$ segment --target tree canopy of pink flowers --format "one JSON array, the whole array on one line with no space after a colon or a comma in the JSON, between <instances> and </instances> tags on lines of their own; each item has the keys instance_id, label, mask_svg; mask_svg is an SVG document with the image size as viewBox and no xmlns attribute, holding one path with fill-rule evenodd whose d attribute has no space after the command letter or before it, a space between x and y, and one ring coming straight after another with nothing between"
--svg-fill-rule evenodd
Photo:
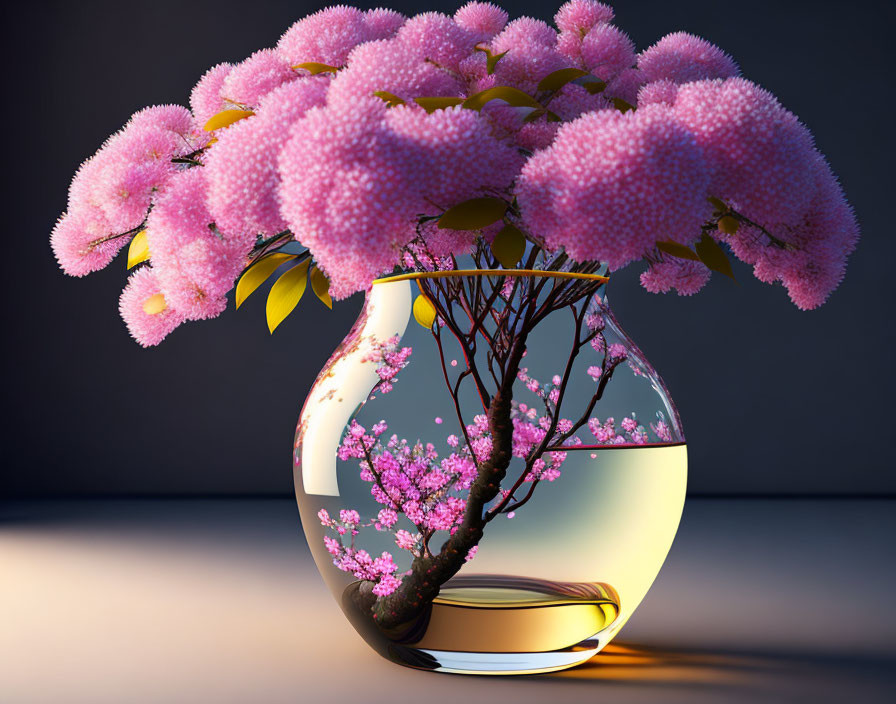
<instances>
[{"instance_id":1,"label":"tree canopy of pink flowers","mask_svg":"<svg viewBox=\"0 0 896 704\"><path fill-rule=\"evenodd\" d=\"M490 230L444 230L431 224L449 209L475 198L497 198L508 204L503 219L548 255L562 249L575 261L603 261L614 271L638 260L646 264L641 281L648 291L694 294L711 276L701 251L722 244L763 282L781 282L798 308L819 307L839 283L858 238L857 222L836 178L805 125L769 92L742 76L734 60L711 42L682 32L670 34L639 53L629 36L613 24L613 9L593 0L570 0L559 9L552 25L527 17L509 20L507 12L489 3L469 2L451 16L429 11L409 18L392 11L333 6L295 22L272 48L261 49L239 63L214 65L195 85L187 107L168 105L144 108L80 167L72 182L67 205L50 238L63 271L79 277L106 266L136 234L145 230L150 255L129 278L119 308L133 336L143 345L155 345L181 322L219 316L237 279L247 267L277 247L297 240L328 278L333 299L366 289L374 278L409 264L421 266L421 251L455 262Z\"/></svg>"}]
</instances>

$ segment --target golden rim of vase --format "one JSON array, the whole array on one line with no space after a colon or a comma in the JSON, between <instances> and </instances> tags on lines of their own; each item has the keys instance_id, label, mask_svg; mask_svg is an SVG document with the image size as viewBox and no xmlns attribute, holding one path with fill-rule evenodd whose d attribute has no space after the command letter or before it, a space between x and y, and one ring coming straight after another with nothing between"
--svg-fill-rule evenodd
<instances>
[{"instance_id":1,"label":"golden rim of vase","mask_svg":"<svg viewBox=\"0 0 896 704\"><path fill-rule=\"evenodd\" d=\"M527 269L469 269L467 270L446 270L411 272L375 279L372 284L379 284L410 280L415 280L427 278L442 278L466 276L491 276L544 277L564 279L578 279L594 281L605 283L609 280L609 276L588 273Z\"/></svg>"}]
</instances>

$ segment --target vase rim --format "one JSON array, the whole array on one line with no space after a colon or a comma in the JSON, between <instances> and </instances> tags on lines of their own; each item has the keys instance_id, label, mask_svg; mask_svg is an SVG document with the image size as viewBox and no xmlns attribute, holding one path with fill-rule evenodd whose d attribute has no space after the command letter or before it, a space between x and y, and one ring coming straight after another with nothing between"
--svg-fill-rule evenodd
<instances>
[{"instance_id":1,"label":"vase rim","mask_svg":"<svg viewBox=\"0 0 896 704\"><path fill-rule=\"evenodd\" d=\"M373 281L373 285L409 280L414 280L428 278L440 278L470 276L504 276L525 277L538 276L554 278L577 279L596 281L605 283L609 280L608 276L590 273L529 269L459 269L457 270L418 271L379 278Z\"/></svg>"}]
</instances>

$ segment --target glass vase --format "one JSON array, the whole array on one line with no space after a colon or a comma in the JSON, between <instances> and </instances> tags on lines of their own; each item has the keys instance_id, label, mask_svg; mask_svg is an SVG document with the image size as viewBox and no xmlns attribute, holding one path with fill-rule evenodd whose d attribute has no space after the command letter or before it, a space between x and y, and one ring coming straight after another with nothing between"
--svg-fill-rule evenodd
<instances>
[{"instance_id":1,"label":"glass vase","mask_svg":"<svg viewBox=\"0 0 896 704\"><path fill-rule=\"evenodd\" d=\"M424 271L374 282L358 321L319 375L302 409L294 446L295 485L303 528L319 571L350 622L369 645L386 658L411 667L459 673L506 674L549 672L583 663L610 642L643 599L667 555L680 520L686 489L686 448L678 414L660 377L617 323L607 303L605 278L595 273L541 270Z\"/></svg>"}]
</instances>

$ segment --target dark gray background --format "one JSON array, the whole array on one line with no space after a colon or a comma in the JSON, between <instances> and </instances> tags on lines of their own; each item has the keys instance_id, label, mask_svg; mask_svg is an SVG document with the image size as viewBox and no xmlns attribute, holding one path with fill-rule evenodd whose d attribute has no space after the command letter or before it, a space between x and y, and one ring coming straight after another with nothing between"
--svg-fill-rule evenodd
<instances>
[{"instance_id":1,"label":"dark gray background","mask_svg":"<svg viewBox=\"0 0 896 704\"><path fill-rule=\"evenodd\" d=\"M54 265L47 238L76 166L136 110L147 104L186 101L193 82L214 62L239 60L259 48L272 45L292 21L320 7L321 3L226 0L195 2L156 0L151 3L89 2L7 3L2 13L7 172L3 229L8 245L2 282L6 416L3 425L0 495L289 493L291 489L290 441L302 401L319 368L346 332L360 307L359 297L337 305L332 313L310 298L271 338L265 330L262 296L216 320L182 327L157 349L143 350L131 341L117 315L117 297L126 277L122 260L82 281L65 277ZM610 294L622 323L665 378L683 418L690 445L692 493L845 494L894 493L894 393L892 320L894 243L892 206L893 4L861 0L845 3L797 1L623 0L616 2L617 21L642 49L666 33L681 29L704 35L734 55L747 77L768 87L809 124L843 182L863 226L863 237L844 284L821 310L804 314L791 305L782 289L758 284L744 267L738 270L740 285L717 279L695 299L653 296L637 287L635 268L615 275ZM550 20L553 3L504 3L512 15L529 14ZM456 4L430 1L425 5L391 2L404 12L455 8Z\"/></svg>"}]
</instances>

